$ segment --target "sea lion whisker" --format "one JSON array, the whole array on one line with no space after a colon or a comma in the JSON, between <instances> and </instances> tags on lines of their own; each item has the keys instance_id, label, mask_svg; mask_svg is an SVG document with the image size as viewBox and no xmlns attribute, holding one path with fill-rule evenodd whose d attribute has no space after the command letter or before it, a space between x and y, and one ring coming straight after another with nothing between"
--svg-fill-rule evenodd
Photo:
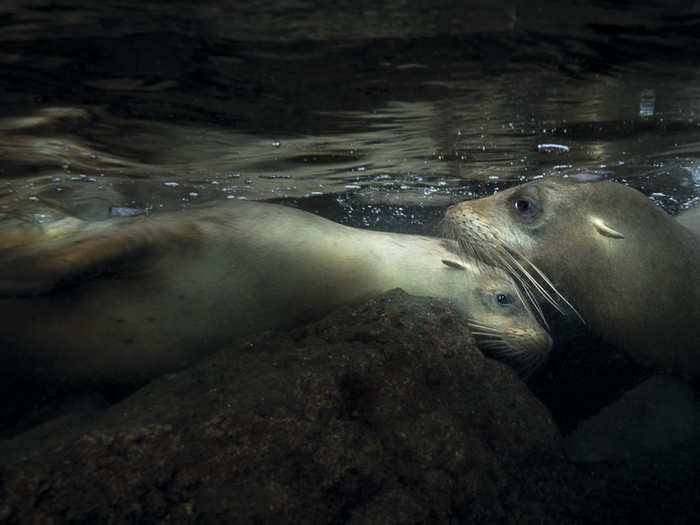
<instances>
[{"instance_id":1,"label":"sea lion whisker","mask_svg":"<svg viewBox=\"0 0 700 525\"><path fill-rule=\"evenodd\" d=\"M504 361L517 370L518 373L523 377L527 378L540 366L542 359L538 356L523 354L514 354L510 347L505 346L503 347L495 347L489 349L489 354L494 357Z\"/></svg>"},{"instance_id":2,"label":"sea lion whisker","mask_svg":"<svg viewBox=\"0 0 700 525\"><path fill-rule=\"evenodd\" d=\"M494 355L498 355L505 356L510 354L508 345L502 341L492 342L478 343L482 350L488 351L490 353Z\"/></svg>"},{"instance_id":3,"label":"sea lion whisker","mask_svg":"<svg viewBox=\"0 0 700 525\"><path fill-rule=\"evenodd\" d=\"M511 260L514 264L516 269L520 271L522 274L535 288L545 299L549 303L560 313L564 316L564 310L551 295L516 258L511 255ZM560 295L553 286L552 287L553 291L558 295ZM512 271L512 273L518 273L513 271ZM530 264L528 260L528 264Z\"/></svg>"},{"instance_id":4,"label":"sea lion whisker","mask_svg":"<svg viewBox=\"0 0 700 525\"><path fill-rule=\"evenodd\" d=\"M532 280L532 278L522 267L512 253L509 252L506 247L497 243L484 239L476 241L480 244L468 243L474 253L478 254L480 259L491 265L499 267L505 270L511 275L515 275L519 274L518 269ZM521 284L526 284L521 279Z\"/></svg>"},{"instance_id":5,"label":"sea lion whisker","mask_svg":"<svg viewBox=\"0 0 700 525\"><path fill-rule=\"evenodd\" d=\"M467 324L468 324L470 328L476 328L478 329L491 331L494 333L502 333L501 330L489 325L487 325L471 319L467 319Z\"/></svg>"},{"instance_id":6,"label":"sea lion whisker","mask_svg":"<svg viewBox=\"0 0 700 525\"><path fill-rule=\"evenodd\" d=\"M565 315L565 311L560 302L573 311L583 323L583 318L573 306L557 289L545 274L524 256L508 248L498 237L489 226L477 220L471 221L479 226L477 232L472 228L467 229L468 237L464 238L464 231L459 231L453 220L446 220L444 230L448 236L458 239L458 245L465 254L471 254L478 261L482 261L501 268L505 270L518 280L526 295L529 303L533 306L541 322L549 329L544 313L535 297L535 292L540 294L560 315ZM546 287L541 284L534 276L533 272L542 279ZM532 270L528 270L519 260L520 257ZM482 230L487 231L489 236L482 235ZM461 232L462 237L458 237Z\"/></svg>"},{"instance_id":7,"label":"sea lion whisker","mask_svg":"<svg viewBox=\"0 0 700 525\"><path fill-rule=\"evenodd\" d=\"M548 277L533 263L526 257L520 253L508 247L495 239L491 241L484 241L482 245L486 248L491 250L499 256L498 259L493 261L497 266L500 261L502 268L507 270L512 275L521 272L526 278L546 300L550 304L561 314L565 315L563 308L559 305L557 298L562 302L585 324L585 320L576 309L558 290ZM549 289L553 292L554 296L547 291L533 276L518 259L521 258L544 282ZM516 269L506 262L510 261L515 265Z\"/></svg>"},{"instance_id":8,"label":"sea lion whisker","mask_svg":"<svg viewBox=\"0 0 700 525\"><path fill-rule=\"evenodd\" d=\"M478 341L480 345L487 346L499 346L508 347L502 337L490 338L484 339L480 337L477 337L477 341Z\"/></svg>"},{"instance_id":9,"label":"sea lion whisker","mask_svg":"<svg viewBox=\"0 0 700 525\"><path fill-rule=\"evenodd\" d=\"M486 263L503 269L513 276L518 276L519 271L509 262L511 261L517 264L517 260L502 246L484 239L477 241L479 244L465 242L464 245L468 244L473 252L473 253L478 254L478 258ZM525 285L521 278L521 284Z\"/></svg>"},{"instance_id":10,"label":"sea lion whisker","mask_svg":"<svg viewBox=\"0 0 700 525\"><path fill-rule=\"evenodd\" d=\"M535 310L541 321L549 331L549 326L542 310L535 296L536 292L540 294L556 311L565 316L565 311L556 300L533 276L507 248L503 246L503 251L499 253L500 257L496 265L507 271L510 275L516 279L526 294L529 302ZM561 295L551 282L544 274L529 261L523 257L529 265L533 267L537 274L541 276L549 288L578 315L580 316L570 303Z\"/></svg>"},{"instance_id":11,"label":"sea lion whisker","mask_svg":"<svg viewBox=\"0 0 700 525\"><path fill-rule=\"evenodd\" d=\"M475 323L467 322L477 343L481 347L489 347L493 345L499 345L506 346L504 339L504 335L503 331L491 326Z\"/></svg>"},{"instance_id":12,"label":"sea lion whisker","mask_svg":"<svg viewBox=\"0 0 700 525\"><path fill-rule=\"evenodd\" d=\"M516 369L520 376L526 379L532 375L541 365L546 355L526 353L527 352L520 352L516 353L510 348L506 348L502 349L496 349L491 352L495 357L500 358L509 363L512 367Z\"/></svg>"},{"instance_id":13,"label":"sea lion whisker","mask_svg":"<svg viewBox=\"0 0 700 525\"><path fill-rule=\"evenodd\" d=\"M545 282L553 291L561 301L563 301L568 308L576 315L583 324L585 324L585 320L577 310L558 290L544 272L543 272L533 263L529 259L523 255L519 254L519 256L523 258L535 271Z\"/></svg>"},{"instance_id":14,"label":"sea lion whisker","mask_svg":"<svg viewBox=\"0 0 700 525\"><path fill-rule=\"evenodd\" d=\"M506 260L504 260L501 267L509 273L516 281L527 297L527 301L523 301L531 305L540 321L549 332L550 328L543 311L535 295L535 290L532 289L531 285L531 281L525 278Z\"/></svg>"},{"instance_id":15,"label":"sea lion whisker","mask_svg":"<svg viewBox=\"0 0 700 525\"><path fill-rule=\"evenodd\" d=\"M477 344L482 350L489 350L495 348L502 348L506 349L508 346L505 341L501 338L488 339L484 339L481 337L476 336Z\"/></svg>"},{"instance_id":16,"label":"sea lion whisker","mask_svg":"<svg viewBox=\"0 0 700 525\"><path fill-rule=\"evenodd\" d=\"M544 361L548 353L547 351L540 351L534 352L530 349L511 344L502 331L497 334L488 333L484 335L477 330L473 332L479 347L484 353L491 357L505 362L515 369L521 377L526 378L530 377L534 371L538 369Z\"/></svg>"},{"instance_id":17,"label":"sea lion whisker","mask_svg":"<svg viewBox=\"0 0 700 525\"><path fill-rule=\"evenodd\" d=\"M536 310L536 315L539 316L540 323L544 326L548 333L550 332L550 328L545 317L543 312L538 302L532 299L532 295L529 290L525 290L527 296L527 300L521 292L522 286L515 287L515 289L517 296L521 303L525 305L529 304L534 305L534 309Z\"/></svg>"},{"instance_id":18,"label":"sea lion whisker","mask_svg":"<svg viewBox=\"0 0 700 525\"><path fill-rule=\"evenodd\" d=\"M498 340L502 340L503 336L503 331L491 326L486 325L478 323L473 323L468 321L467 323L471 331L472 335L478 340L485 340L485 342Z\"/></svg>"},{"instance_id":19,"label":"sea lion whisker","mask_svg":"<svg viewBox=\"0 0 700 525\"><path fill-rule=\"evenodd\" d=\"M532 357L532 353L522 349L514 349L509 348L509 355L516 358L521 358L530 360Z\"/></svg>"},{"instance_id":20,"label":"sea lion whisker","mask_svg":"<svg viewBox=\"0 0 700 525\"><path fill-rule=\"evenodd\" d=\"M474 337L484 338L501 339L503 335L499 334L495 334L487 333L472 331L472 335L476 336Z\"/></svg>"},{"instance_id":21,"label":"sea lion whisker","mask_svg":"<svg viewBox=\"0 0 700 525\"><path fill-rule=\"evenodd\" d=\"M503 332L494 328L484 327L483 328L473 325L469 325L469 327L472 331L473 335L492 335L501 336Z\"/></svg>"},{"instance_id":22,"label":"sea lion whisker","mask_svg":"<svg viewBox=\"0 0 700 525\"><path fill-rule=\"evenodd\" d=\"M482 270L494 265L493 262L493 258L484 253L477 244L474 244L464 240L460 240L458 244L462 256L473 259L478 267Z\"/></svg>"}]
</instances>

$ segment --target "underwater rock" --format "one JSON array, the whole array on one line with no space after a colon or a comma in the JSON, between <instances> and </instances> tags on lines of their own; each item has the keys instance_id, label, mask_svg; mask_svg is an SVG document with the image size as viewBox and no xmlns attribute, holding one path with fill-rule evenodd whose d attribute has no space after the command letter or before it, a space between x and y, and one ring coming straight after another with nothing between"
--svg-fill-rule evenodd
<instances>
[{"instance_id":1,"label":"underwater rock","mask_svg":"<svg viewBox=\"0 0 700 525\"><path fill-rule=\"evenodd\" d=\"M696 441L632 460L573 465L565 456L560 435L548 411L510 368L483 356L474 345L470 332L446 303L394 291L359 305L343 307L320 321L284 334L266 333L245 338L189 369L162 377L105 410L79 411L0 442L0 523L10 523L518 523L584 524L694 523L700 516L700 443Z\"/></svg>"},{"instance_id":2,"label":"underwater rock","mask_svg":"<svg viewBox=\"0 0 700 525\"><path fill-rule=\"evenodd\" d=\"M527 484L536 485L527 473L532 465L566 468L560 437L548 413L510 369L478 352L469 331L446 304L395 291L359 306L342 308L323 320L287 334L265 334L247 338L189 370L162 377L99 415L83 420L55 420L1 444L0 522L153 522L157 521L196 522L392 523L480 519L486 522L512 516L515 502L522 517L530 514L517 498Z\"/></svg>"}]
</instances>

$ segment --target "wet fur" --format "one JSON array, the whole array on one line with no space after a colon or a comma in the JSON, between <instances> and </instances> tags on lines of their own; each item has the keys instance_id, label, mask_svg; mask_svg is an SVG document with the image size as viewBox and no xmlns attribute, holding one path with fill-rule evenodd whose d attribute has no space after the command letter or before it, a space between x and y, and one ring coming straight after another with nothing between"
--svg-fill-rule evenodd
<instances>
[{"instance_id":1,"label":"wet fur","mask_svg":"<svg viewBox=\"0 0 700 525\"><path fill-rule=\"evenodd\" d=\"M260 203L222 203L213 207L144 217L118 218L92 223L72 220L47 224L39 235L34 228L25 238L12 231L0 244L0 315L3 321L0 343L5 360L30 362L35 381L76 381L120 377L145 378L183 366L247 333L269 329L281 330L322 316L334 307L400 286L410 293L450 299L462 313L501 337L503 347L520 350L538 360L548 352L551 340L518 296L510 311L482 301L484 292L505 286L507 293L517 294L517 289L502 271L475 268L472 262L459 257L452 242L431 238L351 229L295 209ZM459 268L443 264L443 259L453 261Z\"/></svg>"},{"instance_id":2,"label":"wet fur","mask_svg":"<svg viewBox=\"0 0 700 525\"><path fill-rule=\"evenodd\" d=\"M529 298L543 297L566 313L569 302L598 334L628 352L638 362L696 378L700 376L700 242L697 236L666 214L642 194L623 185L606 182L590 183L556 180L542 180L507 190L492 197L462 203L450 209L445 217L445 232L456 240L464 253L472 254L506 270L523 285ZM540 209L531 218L519 214L513 203L522 198L531 199Z\"/></svg>"}]
</instances>

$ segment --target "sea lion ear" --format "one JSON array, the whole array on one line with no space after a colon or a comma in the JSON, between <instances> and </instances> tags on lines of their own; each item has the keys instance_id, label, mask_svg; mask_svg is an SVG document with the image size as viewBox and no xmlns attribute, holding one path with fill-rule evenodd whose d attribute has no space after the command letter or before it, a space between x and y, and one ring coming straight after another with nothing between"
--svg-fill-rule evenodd
<instances>
[{"instance_id":1,"label":"sea lion ear","mask_svg":"<svg viewBox=\"0 0 700 525\"><path fill-rule=\"evenodd\" d=\"M604 236L616 239L624 239L624 235L607 225L601 218L597 217L591 217L591 222L595 228L598 233Z\"/></svg>"},{"instance_id":2,"label":"sea lion ear","mask_svg":"<svg viewBox=\"0 0 700 525\"><path fill-rule=\"evenodd\" d=\"M467 269L461 264L454 261L443 259L442 258L442 263L451 268L452 268L463 271Z\"/></svg>"}]
</instances>

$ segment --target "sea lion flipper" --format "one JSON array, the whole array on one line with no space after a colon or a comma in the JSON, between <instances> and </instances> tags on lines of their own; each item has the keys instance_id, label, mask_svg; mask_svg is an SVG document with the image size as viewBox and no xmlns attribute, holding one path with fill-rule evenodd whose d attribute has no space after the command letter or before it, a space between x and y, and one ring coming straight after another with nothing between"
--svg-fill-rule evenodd
<instances>
[{"instance_id":1,"label":"sea lion flipper","mask_svg":"<svg viewBox=\"0 0 700 525\"><path fill-rule=\"evenodd\" d=\"M72 232L55 238L46 236L28 244L0 250L0 296L34 295L46 293L63 283L75 283L106 274L112 276L137 262L145 256L173 244L193 238L193 228L179 227L156 222L150 224L145 221L135 221L122 228L107 228L98 223L86 223Z\"/></svg>"}]
</instances>

